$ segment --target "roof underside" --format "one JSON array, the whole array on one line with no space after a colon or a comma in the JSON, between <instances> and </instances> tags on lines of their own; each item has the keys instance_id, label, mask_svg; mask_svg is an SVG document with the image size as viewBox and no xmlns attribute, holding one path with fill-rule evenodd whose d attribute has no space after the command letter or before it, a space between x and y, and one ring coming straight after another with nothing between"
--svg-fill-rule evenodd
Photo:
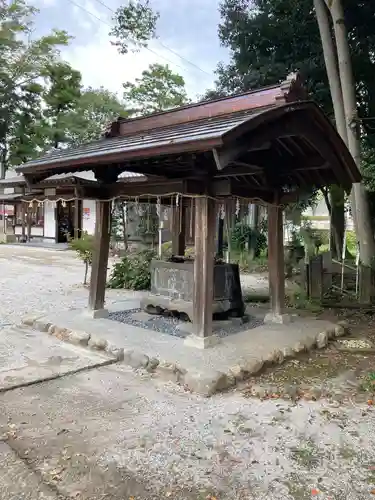
<instances>
[{"instance_id":1,"label":"roof underside","mask_svg":"<svg viewBox=\"0 0 375 500\"><path fill-rule=\"evenodd\" d=\"M36 180L50 175L93 169L97 176L111 169L119 172L127 171L174 179L200 179L204 178L233 179L245 187L271 191L301 187L311 188L334 184L350 189L352 182L359 182L361 178L353 159L331 123L314 103L308 101L276 106L270 106L213 118L207 118L193 122L161 128L123 137L108 138L69 150L61 150L26 164L16 170Z\"/></svg>"}]
</instances>

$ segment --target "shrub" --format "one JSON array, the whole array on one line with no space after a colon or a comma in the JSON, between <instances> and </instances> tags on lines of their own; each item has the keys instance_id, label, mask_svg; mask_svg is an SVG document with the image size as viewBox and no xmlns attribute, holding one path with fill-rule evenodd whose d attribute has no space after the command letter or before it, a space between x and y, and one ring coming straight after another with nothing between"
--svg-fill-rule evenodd
<instances>
[{"instance_id":1,"label":"shrub","mask_svg":"<svg viewBox=\"0 0 375 500\"><path fill-rule=\"evenodd\" d=\"M85 271L83 284L86 285L87 283L88 270L92 263L93 250L94 246L94 236L90 235L86 232L82 232L80 238L68 238L68 242L69 248L75 251L79 259L83 261L85 265Z\"/></svg>"},{"instance_id":2,"label":"shrub","mask_svg":"<svg viewBox=\"0 0 375 500\"><path fill-rule=\"evenodd\" d=\"M231 235L231 239L232 245L234 250L240 251L244 251L248 245L248 249L254 250L254 256L258 258L262 251L266 249L267 245L267 239L264 233L258 230L252 228L248 225L241 223L237 223L232 230Z\"/></svg>"},{"instance_id":3,"label":"shrub","mask_svg":"<svg viewBox=\"0 0 375 500\"><path fill-rule=\"evenodd\" d=\"M109 288L118 289L145 290L150 289L151 281L150 264L152 259L156 258L156 253L152 250L144 250L134 254L128 254L123 257L121 261L115 264L107 285Z\"/></svg>"}]
</instances>

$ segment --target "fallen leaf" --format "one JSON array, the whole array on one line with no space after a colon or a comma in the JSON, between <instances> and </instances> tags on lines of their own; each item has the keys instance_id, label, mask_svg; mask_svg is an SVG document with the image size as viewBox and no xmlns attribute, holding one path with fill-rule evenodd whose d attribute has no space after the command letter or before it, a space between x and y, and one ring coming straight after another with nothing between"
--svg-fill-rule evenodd
<instances>
[{"instance_id":1,"label":"fallen leaf","mask_svg":"<svg viewBox=\"0 0 375 500\"><path fill-rule=\"evenodd\" d=\"M367 402L368 405L372 406L374 404L373 400L369 399Z\"/></svg>"},{"instance_id":2,"label":"fallen leaf","mask_svg":"<svg viewBox=\"0 0 375 500\"><path fill-rule=\"evenodd\" d=\"M320 492L318 489L314 488L311 490L311 495L314 496L318 495Z\"/></svg>"},{"instance_id":3,"label":"fallen leaf","mask_svg":"<svg viewBox=\"0 0 375 500\"><path fill-rule=\"evenodd\" d=\"M370 492L371 495L375 495L375 489L372 489Z\"/></svg>"}]
</instances>

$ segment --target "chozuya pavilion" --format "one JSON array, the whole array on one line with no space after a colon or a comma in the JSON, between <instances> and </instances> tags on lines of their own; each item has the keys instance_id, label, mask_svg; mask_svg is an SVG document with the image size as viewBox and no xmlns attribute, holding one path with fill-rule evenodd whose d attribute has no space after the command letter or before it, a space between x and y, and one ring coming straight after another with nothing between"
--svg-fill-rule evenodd
<instances>
[{"instance_id":1,"label":"chozuya pavilion","mask_svg":"<svg viewBox=\"0 0 375 500\"><path fill-rule=\"evenodd\" d=\"M214 344L218 340L212 332L212 317L215 310L214 287L215 238L218 212L225 201L239 199L268 205L268 249L271 304L267 321L284 322L284 298L283 207L314 186L341 185L349 192L353 183L360 181L360 175L348 150L330 121L316 103L308 99L298 75L292 74L283 83L238 95L191 105L135 119L119 119L113 122L102 139L76 148L57 151L25 164L16 170L24 175L29 187L36 186L51 175L93 170L97 181L95 185L82 186L81 198L96 200L95 254L93 259L88 308L94 317L103 317L110 234L109 224L111 203L114 199L143 200L174 206L175 219L172 254L184 256L184 226L186 218L186 206L194 205L195 255L192 274L191 315L193 332L186 341L191 345L203 348ZM147 180L129 184L116 182L123 171L147 175ZM150 305L156 305L150 298Z\"/></svg>"}]
</instances>

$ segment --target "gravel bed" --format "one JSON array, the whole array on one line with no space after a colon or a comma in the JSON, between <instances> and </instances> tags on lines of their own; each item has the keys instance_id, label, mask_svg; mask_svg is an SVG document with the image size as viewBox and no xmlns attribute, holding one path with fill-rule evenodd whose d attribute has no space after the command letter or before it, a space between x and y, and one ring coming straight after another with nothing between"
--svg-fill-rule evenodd
<instances>
[{"instance_id":1,"label":"gravel bed","mask_svg":"<svg viewBox=\"0 0 375 500\"><path fill-rule=\"evenodd\" d=\"M139 307L138 309L133 309L114 312L109 314L109 319L130 325L155 331L182 338L186 338L191 332L183 330L183 326L186 325L189 329L190 323L173 316L163 316L151 315L147 321L141 321L133 318L133 315L142 311ZM263 320L248 315L248 321L244 323L237 322L233 322L232 326L228 325L228 321L223 321L223 326L220 326L216 321L213 327L213 332L221 338L247 330L255 328L263 324Z\"/></svg>"}]
</instances>

